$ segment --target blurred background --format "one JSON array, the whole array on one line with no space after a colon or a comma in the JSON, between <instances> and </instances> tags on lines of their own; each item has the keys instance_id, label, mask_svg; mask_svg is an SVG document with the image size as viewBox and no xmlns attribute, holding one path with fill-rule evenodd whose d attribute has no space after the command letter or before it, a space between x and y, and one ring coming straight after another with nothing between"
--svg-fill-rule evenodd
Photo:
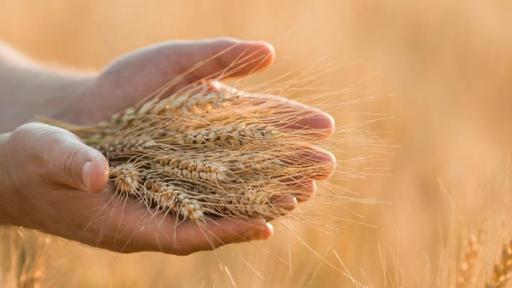
<instances>
[{"instance_id":1,"label":"blurred background","mask_svg":"<svg viewBox=\"0 0 512 288\"><path fill-rule=\"evenodd\" d=\"M468 235L481 231L485 255L479 277L487 277L510 227L507 221L510 150L512 146L512 1L401 0L235 1L134 1L0 0L0 39L39 61L72 69L96 71L123 53L160 41L226 36L269 41L277 48L277 61L271 69L248 80L249 84L263 83L290 71L310 73L317 83L340 92L329 96L297 95L334 114L338 127L360 122L367 135L377 135L385 141L352 148L335 147L338 142L349 142L342 133L336 135L332 145L338 154L340 171L350 168L343 161L363 156L380 161L363 161L357 168L357 177L336 177L320 188L333 193L350 193L360 199L376 198L376 203L370 204L347 201L332 208L318 200L304 205L306 220L293 221L293 217L276 226L276 237L270 241L237 245L183 257L149 253L126 255L112 253L55 238L47 244L46 279L51 287L348 287L359 285L373 287L448 287L454 280L459 254Z\"/></svg>"}]
</instances>

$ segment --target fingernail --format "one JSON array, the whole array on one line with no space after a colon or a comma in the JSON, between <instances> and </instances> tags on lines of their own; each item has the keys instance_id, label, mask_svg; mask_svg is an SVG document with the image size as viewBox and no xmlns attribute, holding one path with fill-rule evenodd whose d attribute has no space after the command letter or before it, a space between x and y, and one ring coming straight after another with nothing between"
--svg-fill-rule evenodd
<instances>
[{"instance_id":1,"label":"fingernail","mask_svg":"<svg viewBox=\"0 0 512 288\"><path fill-rule=\"evenodd\" d=\"M290 211L296 208L298 202L297 198L293 195L288 194L280 197L276 199L273 203L276 204L276 207L283 210L280 212L286 213L286 211Z\"/></svg>"},{"instance_id":2,"label":"fingernail","mask_svg":"<svg viewBox=\"0 0 512 288\"><path fill-rule=\"evenodd\" d=\"M88 191L90 188L90 180L91 168L92 164L91 161L87 161L82 167L82 183L85 190Z\"/></svg>"},{"instance_id":3,"label":"fingernail","mask_svg":"<svg viewBox=\"0 0 512 288\"><path fill-rule=\"evenodd\" d=\"M251 228L248 232L248 238L251 240L261 240L268 239L273 233L273 226L269 223L265 223L265 225L260 227Z\"/></svg>"},{"instance_id":4,"label":"fingernail","mask_svg":"<svg viewBox=\"0 0 512 288\"><path fill-rule=\"evenodd\" d=\"M285 211L282 211L286 213L286 211L293 211L291 210L295 209L298 203L298 201L296 197L292 195L289 195L287 199L287 202L280 204L280 208L284 209Z\"/></svg>"}]
</instances>

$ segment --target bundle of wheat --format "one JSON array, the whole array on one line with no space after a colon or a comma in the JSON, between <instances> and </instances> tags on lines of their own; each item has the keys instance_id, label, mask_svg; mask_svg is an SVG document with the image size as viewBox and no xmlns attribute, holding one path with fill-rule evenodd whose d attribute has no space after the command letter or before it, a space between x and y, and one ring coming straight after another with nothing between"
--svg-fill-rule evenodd
<instances>
[{"instance_id":1,"label":"bundle of wheat","mask_svg":"<svg viewBox=\"0 0 512 288\"><path fill-rule=\"evenodd\" d=\"M262 101L260 97L229 87L218 82L203 82L165 97L156 96L141 104L114 115L110 120L91 127L66 127L82 138L85 143L94 147L105 155L110 165L110 177L117 195L135 198L152 209L173 214L185 220L202 221L208 217L235 217L242 218L257 217L274 218L282 214L282 209L272 200L291 193L301 193L301 185L307 179L332 170L333 163L317 161L311 157L312 145L317 139L311 130L300 126L301 120L308 116L304 112L300 113L277 101Z\"/></svg>"}]
</instances>

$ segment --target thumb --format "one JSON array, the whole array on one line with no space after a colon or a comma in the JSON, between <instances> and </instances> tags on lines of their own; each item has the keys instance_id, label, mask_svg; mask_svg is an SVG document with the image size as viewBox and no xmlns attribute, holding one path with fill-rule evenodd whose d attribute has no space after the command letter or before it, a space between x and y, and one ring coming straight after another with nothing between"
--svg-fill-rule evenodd
<instances>
[{"instance_id":1,"label":"thumb","mask_svg":"<svg viewBox=\"0 0 512 288\"><path fill-rule=\"evenodd\" d=\"M108 179L108 163L104 156L98 151L82 143L78 137L67 130L39 123L32 123L21 126L16 133L21 132L27 143L34 143L29 145L29 154L43 160L44 176L59 184L66 185L76 189L94 192L99 192L106 186Z\"/></svg>"}]
</instances>

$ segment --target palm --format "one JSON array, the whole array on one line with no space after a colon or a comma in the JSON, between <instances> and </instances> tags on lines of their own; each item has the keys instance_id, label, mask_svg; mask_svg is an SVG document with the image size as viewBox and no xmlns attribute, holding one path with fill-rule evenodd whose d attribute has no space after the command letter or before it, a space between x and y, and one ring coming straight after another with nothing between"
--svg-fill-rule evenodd
<instances>
[{"instance_id":1,"label":"palm","mask_svg":"<svg viewBox=\"0 0 512 288\"><path fill-rule=\"evenodd\" d=\"M73 239L79 237L81 241L91 245L124 252L131 252L145 250L152 250L170 253L178 255L183 255L200 250L211 249L230 242L237 242L250 239L250 235L244 235L246 230L257 227L262 227L264 221L256 219L241 226L239 221L226 219L215 222L211 221L201 226L193 222L187 222L179 223L175 217L170 215L150 213L145 206L133 200L112 198L112 191L107 189L101 193L95 194L89 193L85 194L70 190L59 191L67 205L58 207L64 211L56 211L58 215L66 215L71 216L65 219L60 218L54 220L67 225L62 225L55 227L63 231L48 231ZM79 235L75 235L77 231L66 229L66 227L86 227L81 230ZM262 233L270 233L263 228ZM87 214L93 210L94 214Z\"/></svg>"}]
</instances>

